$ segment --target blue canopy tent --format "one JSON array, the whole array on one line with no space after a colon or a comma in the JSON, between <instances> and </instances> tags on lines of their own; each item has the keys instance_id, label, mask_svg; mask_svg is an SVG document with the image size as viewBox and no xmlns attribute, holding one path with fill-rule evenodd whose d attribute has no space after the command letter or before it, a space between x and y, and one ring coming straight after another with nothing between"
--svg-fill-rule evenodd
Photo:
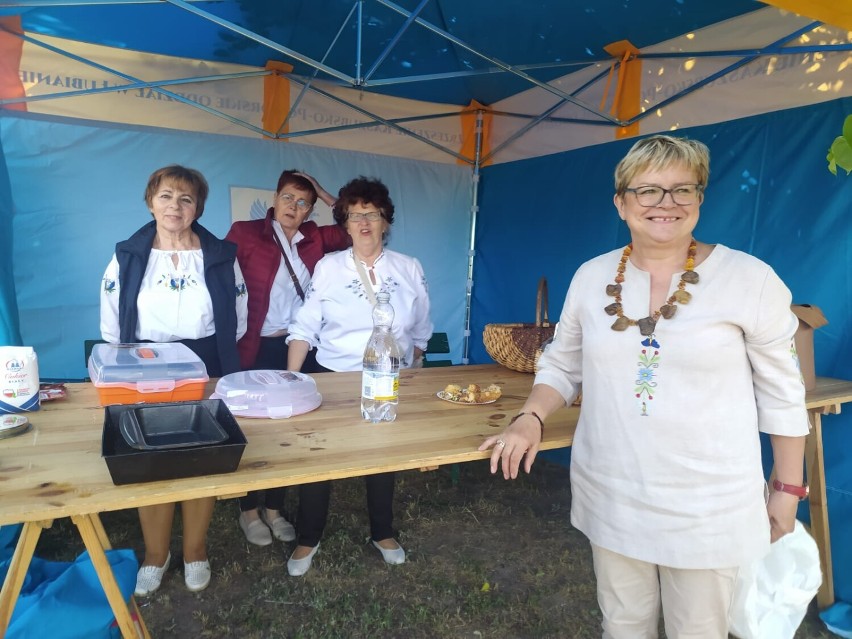
<instances>
[{"instance_id":1,"label":"blue canopy tent","mask_svg":"<svg viewBox=\"0 0 852 639\"><path fill-rule=\"evenodd\" d=\"M10 71L0 67L0 165L11 180L0 179L0 211L4 211L0 273L0 339L35 345L45 377L76 378L84 376L81 343L97 334L97 284L114 243L143 223L142 182L155 167L175 160L201 168L213 185L205 222L223 236L239 187L270 188L282 168L300 166L315 174L328 189L359 172L378 175L388 182L401 214L391 245L421 258L430 281L437 329L449 333L453 362L489 362L480 338L486 322L530 321L539 276L550 278L552 317L557 317L571 274L586 258L625 243L626 233L611 207L611 169L637 135L671 130L706 141L713 155L711 183L698 232L702 238L749 251L773 265L793 290L795 301L820 305L831 323L816 333L817 374L852 379L852 329L849 207L852 179L831 176L825 168L825 152L852 108L850 15L827 1L798 2L801 16L752 0L673 0L515 3L478 0L387 0L90 2L0 1L0 39L20 45L20 63ZM852 524L852 471L843 456L847 415L826 419L826 463L833 531ZM850 558L836 531L833 547L837 596L852 601ZM289 81L288 98L270 121L269 84L274 77Z\"/></svg>"}]
</instances>

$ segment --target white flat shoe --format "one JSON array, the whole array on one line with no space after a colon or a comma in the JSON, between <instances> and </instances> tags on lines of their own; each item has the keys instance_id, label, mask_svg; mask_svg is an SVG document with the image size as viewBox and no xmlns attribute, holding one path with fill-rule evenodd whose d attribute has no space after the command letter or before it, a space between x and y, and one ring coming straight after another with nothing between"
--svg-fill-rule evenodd
<instances>
[{"instance_id":1,"label":"white flat shoe","mask_svg":"<svg viewBox=\"0 0 852 639\"><path fill-rule=\"evenodd\" d=\"M261 509L260 514L261 518L266 525L272 532L272 536L281 541L286 542L294 541L296 538L296 533L293 525L281 515L270 521L267 514L266 509Z\"/></svg>"},{"instance_id":2,"label":"white flat shoe","mask_svg":"<svg viewBox=\"0 0 852 639\"><path fill-rule=\"evenodd\" d=\"M198 592L203 590L208 587L211 579L211 571L209 561L205 561L188 562L184 562L185 584L188 590L192 592Z\"/></svg>"},{"instance_id":3,"label":"white flat shoe","mask_svg":"<svg viewBox=\"0 0 852 639\"><path fill-rule=\"evenodd\" d=\"M247 540L254 545L265 546L272 544L272 534L266 524L260 519L256 519L250 522L247 521L242 512L239 517L239 524L244 533Z\"/></svg>"},{"instance_id":4,"label":"white flat shoe","mask_svg":"<svg viewBox=\"0 0 852 639\"><path fill-rule=\"evenodd\" d=\"M160 587L162 579L170 564L171 556L169 552L163 566L143 566L138 570L134 595L140 597L150 595Z\"/></svg>"},{"instance_id":5,"label":"white flat shoe","mask_svg":"<svg viewBox=\"0 0 852 639\"><path fill-rule=\"evenodd\" d=\"M372 541L372 545L380 551L385 562L391 565L399 565L405 563L406 556L404 549L396 542L398 547L395 549L386 549L379 545L376 541Z\"/></svg>"},{"instance_id":6,"label":"white flat shoe","mask_svg":"<svg viewBox=\"0 0 852 639\"><path fill-rule=\"evenodd\" d=\"M302 576L310 569L313 558L319 547L319 542L306 557L299 559L293 559L291 554L291 557L287 562L287 568L289 576Z\"/></svg>"}]
</instances>

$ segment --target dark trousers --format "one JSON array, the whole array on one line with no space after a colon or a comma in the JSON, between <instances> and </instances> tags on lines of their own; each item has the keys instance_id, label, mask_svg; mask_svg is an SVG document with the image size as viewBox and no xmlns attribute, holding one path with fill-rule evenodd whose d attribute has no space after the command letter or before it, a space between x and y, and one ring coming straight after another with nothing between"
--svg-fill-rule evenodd
<instances>
[{"instance_id":1,"label":"dark trousers","mask_svg":"<svg viewBox=\"0 0 852 639\"><path fill-rule=\"evenodd\" d=\"M297 523L298 545L313 547L317 545L321 539L327 519L331 490L331 481L322 481L299 486L299 505ZM393 502L395 483L395 473L391 472L365 476L368 509L371 537L375 542L393 537Z\"/></svg>"},{"instance_id":2,"label":"dark trousers","mask_svg":"<svg viewBox=\"0 0 852 639\"><path fill-rule=\"evenodd\" d=\"M255 361L249 370L283 370L287 368L288 346L286 342L286 336L270 337L262 337L259 350ZM268 509L282 511L284 506L286 495L286 488L276 488L263 491L250 491L246 496L239 499L240 510L244 512L256 509L261 505L261 495L263 495L263 506ZM310 373L316 365L315 350L309 352L302 370Z\"/></svg>"},{"instance_id":3,"label":"dark trousers","mask_svg":"<svg viewBox=\"0 0 852 639\"><path fill-rule=\"evenodd\" d=\"M299 486L299 505L297 523L297 545L315 547L321 539L327 519L331 490L331 482L323 481ZM393 501L395 485L395 473L391 472L365 476L369 520L372 540L379 541L394 537L393 526ZM317 363L313 372L333 372ZM303 372L307 372L303 366Z\"/></svg>"}]
</instances>

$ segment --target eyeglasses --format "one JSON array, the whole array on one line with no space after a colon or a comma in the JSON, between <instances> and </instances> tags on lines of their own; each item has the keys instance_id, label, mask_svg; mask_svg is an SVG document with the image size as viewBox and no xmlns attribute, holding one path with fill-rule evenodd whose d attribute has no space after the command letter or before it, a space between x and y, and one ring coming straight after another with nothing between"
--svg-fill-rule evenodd
<instances>
[{"instance_id":1,"label":"eyeglasses","mask_svg":"<svg viewBox=\"0 0 852 639\"><path fill-rule=\"evenodd\" d=\"M281 193L278 197L287 205L295 204L296 208L301 211L305 211L310 209L313 205L304 199L300 198L296 199L294 195L287 193Z\"/></svg>"},{"instance_id":2,"label":"eyeglasses","mask_svg":"<svg viewBox=\"0 0 852 639\"><path fill-rule=\"evenodd\" d=\"M625 191L634 193L639 204L645 207L653 207L659 205L663 200L667 193L671 195L672 200L675 204L683 206L697 204L703 191L704 186L700 184L682 184L676 186L671 189L667 189L657 186L642 186L635 188L626 188Z\"/></svg>"},{"instance_id":3,"label":"eyeglasses","mask_svg":"<svg viewBox=\"0 0 852 639\"><path fill-rule=\"evenodd\" d=\"M361 213L349 213L347 216L348 221L356 223L366 220L370 222L375 222L382 218L382 213L373 211L375 212Z\"/></svg>"}]
</instances>

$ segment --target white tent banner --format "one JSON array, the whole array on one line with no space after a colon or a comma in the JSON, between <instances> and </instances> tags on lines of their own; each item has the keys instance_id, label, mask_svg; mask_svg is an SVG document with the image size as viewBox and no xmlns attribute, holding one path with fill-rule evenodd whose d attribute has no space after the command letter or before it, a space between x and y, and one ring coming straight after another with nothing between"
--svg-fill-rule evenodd
<instances>
[{"instance_id":1,"label":"white tent banner","mask_svg":"<svg viewBox=\"0 0 852 639\"><path fill-rule=\"evenodd\" d=\"M27 102L28 112L115 123L162 127L188 131L256 137L263 137L263 68L166 56L84 43L47 36L28 34L30 39L24 42L19 73L27 98L38 98ZM455 164L455 157L434 144L457 153L461 145L461 127L457 106L382 96L315 81L311 85L337 99L331 99L310 89L302 94L302 83L290 81L291 103L296 106L289 121L289 134L304 144ZM388 121L398 118L416 118L448 113L447 117L415 121L396 126ZM151 87L157 83L213 78L243 73L247 77L183 82ZM363 126L347 130L338 128L355 125ZM434 146L407 133L429 140Z\"/></svg>"},{"instance_id":2,"label":"white tent banner","mask_svg":"<svg viewBox=\"0 0 852 639\"><path fill-rule=\"evenodd\" d=\"M743 56L705 57L698 53L710 51L739 51L764 48L807 26L813 21L771 6L644 49L642 54L696 53L696 57L655 58L642 61L641 110L653 114L641 120L640 133L648 134L720 122L852 96L852 54L845 52L810 53L802 52L780 55L765 55L725 73L705 86L660 108L662 102L743 60ZM615 139L614 127L579 123L542 122L506 146L495 158L495 162L507 162L609 142ZM497 111L535 115L556 104L559 98L536 87L493 105ZM852 35L841 29L823 25L792 40L788 46L844 44L852 43ZM576 92L598 74L605 72L608 66L601 63L556 79L551 84L568 93ZM496 121L492 142L495 147L507 141L530 120L500 116ZM599 108L606 88L605 77L579 92L576 97L585 104ZM596 116L569 102L552 113L554 117L596 120ZM611 85L607 111L614 90Z\"/></svg>"}]
</instances>

